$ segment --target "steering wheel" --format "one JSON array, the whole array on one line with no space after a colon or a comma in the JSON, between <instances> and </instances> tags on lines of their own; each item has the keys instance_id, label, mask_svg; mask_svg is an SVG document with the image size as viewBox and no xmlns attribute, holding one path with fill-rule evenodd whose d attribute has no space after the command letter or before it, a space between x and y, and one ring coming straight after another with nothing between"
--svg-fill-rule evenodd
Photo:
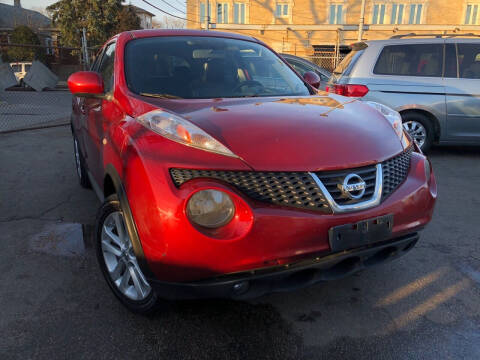
<instances>
[{"instance_id":1,"label":"steering wheel","mask_svg":"<svg viewBox=\"0 0 480 360\"><path fill-rule=\"evenodd\" d=\"M234 93L241 90L245 87L261 87L263 90L264 88L263 84L257 81L253 80L246 80L235 87L232 91Z\"/></svg>"}]
</instances>

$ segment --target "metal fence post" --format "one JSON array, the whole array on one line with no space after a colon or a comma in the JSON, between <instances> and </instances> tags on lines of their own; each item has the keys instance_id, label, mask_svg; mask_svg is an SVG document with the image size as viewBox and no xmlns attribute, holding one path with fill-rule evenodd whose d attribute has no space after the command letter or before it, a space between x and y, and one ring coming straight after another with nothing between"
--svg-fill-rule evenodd
<instances>
[{"instance_id":1,"label":"metal fence post","mask_svg":"<svg viewBox=\"0 0 480 360\"><path fill-rule=\"evenodd\" d=\"M82 47L85 67L87 71L90 68L88 51L86 34L86 30L84 27L82 30Z\"/></svg>"}]
</instances>

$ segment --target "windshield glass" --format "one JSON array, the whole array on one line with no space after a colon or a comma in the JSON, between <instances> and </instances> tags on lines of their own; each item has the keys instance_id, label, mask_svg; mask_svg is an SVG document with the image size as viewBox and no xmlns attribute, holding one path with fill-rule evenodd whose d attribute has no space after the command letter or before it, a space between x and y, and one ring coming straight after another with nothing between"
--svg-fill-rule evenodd
<instances>
[{"instance_id":1,"label":"windshield glass","mask_svg":"<svg viewBox=\"0 0 480 360\"><path fill-rule=\"evenodd\" d=\"M310 94L308 87L285 63L267 48L254 42L224 38L204 37L172 36L174 37L157 37L132 40L125 47L125 74L128 87L135 93L149 96L189 98L210 98L264 96L301 96Z\"/></svg>"}]
</instances>

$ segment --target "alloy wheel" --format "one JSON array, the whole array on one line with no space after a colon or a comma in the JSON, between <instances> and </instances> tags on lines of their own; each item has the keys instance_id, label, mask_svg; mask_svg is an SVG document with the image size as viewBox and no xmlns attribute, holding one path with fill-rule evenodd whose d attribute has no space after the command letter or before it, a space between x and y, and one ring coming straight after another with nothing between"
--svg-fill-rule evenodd
<instances>
[{"instance_id":1,"label":"alloy wheel","mask_svg":"<svg viewBox=\"0 0 480 360\"><path fill-rule=\"evenodd\" d=\"M427 132L425 128L420 122L415 121L411 120L413 121L407 121L403 123L404 128L410 135L419 147L422 148L425 143L427 136Z\"/></svg>"},{"instance_id":2,"label":"alloy wheel","mask_svg":"<svg viewBox=\"0 0 480 360\"><path fill-rule=\"evenodd\" d=\"M122 212L117 211L108 215L105 220L102 227L101 242L102 253L108 273L112 281L117 287L119 291L129 299L138 301L146 299L151 292L151 288L140 268L133 250L132 244L126 228Z\"/></svg>"}]
</instances>

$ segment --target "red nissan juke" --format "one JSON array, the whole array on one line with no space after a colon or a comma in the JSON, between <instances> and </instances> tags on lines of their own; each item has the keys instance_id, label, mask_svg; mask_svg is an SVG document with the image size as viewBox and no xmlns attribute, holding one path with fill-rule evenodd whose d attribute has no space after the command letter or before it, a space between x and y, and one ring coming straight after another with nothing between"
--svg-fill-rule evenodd
<instances>
[{"instance_id":1,"label":"red nissan juke","mask_svg":"<svg viewBox=\"0 0 480 360\"><path fill-rule=\"evenodd\" d=\"M254 38L228 33L184 30L129 31L115 36L103 47L90 71L72 74L68 82L73 98L72 127L77 172L82 186L92 187L103 202L96 220L96 241L98 260L109 286L122 303L134 312L147 313L155 309L160 299L179 299L209 297L249 298L269 292L289 290L348 275L366 267L399 257L412 248L419 238L418 233L431 219L436 197L436 182L429 162L403 130L400 115L388 107L318 91L319 77L311 72L301 76L270 48Z\"/></svg>"}]
</instances>

